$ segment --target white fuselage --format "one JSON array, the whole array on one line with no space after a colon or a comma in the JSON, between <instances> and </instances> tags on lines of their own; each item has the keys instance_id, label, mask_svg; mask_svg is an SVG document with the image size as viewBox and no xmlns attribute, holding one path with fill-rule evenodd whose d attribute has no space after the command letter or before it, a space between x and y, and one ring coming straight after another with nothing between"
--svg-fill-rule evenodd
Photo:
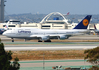
<instances>
[{"instance_id":1,"label":"white fuselage","mask_svg":"<svg viewBox=\"0 0 99 70\"><path fill-rule=\"evenodd\" d=\"M49 30L51 29L47 30L40 29L28 28L13 28L13 29L5 31L3 34L4 35L11 38L32 38L37 37L41 38L45 36L53 37L58 36L63 36L66 35L64 36L73 35L77 35L86 33L88 30L84 29L75 29L67 30L69 29L59 30Z\"/></svg>"}]
</instances>

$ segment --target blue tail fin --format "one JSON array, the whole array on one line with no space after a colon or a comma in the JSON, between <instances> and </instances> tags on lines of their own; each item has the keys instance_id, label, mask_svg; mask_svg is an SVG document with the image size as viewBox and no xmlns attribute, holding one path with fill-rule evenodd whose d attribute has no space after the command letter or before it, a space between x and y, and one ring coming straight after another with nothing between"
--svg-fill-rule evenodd
<instances>
[{"instance_id":1,"label":"blue tail fin","mask_svg":"<svg viewBox=\"0 0 99 70\"><path fill-rule=\"evenodd\" d=\"M87 29L89 23L92 16L93 15L88 15L75 27L73 28L76 29Z\"/></svg>"}]
</instances>

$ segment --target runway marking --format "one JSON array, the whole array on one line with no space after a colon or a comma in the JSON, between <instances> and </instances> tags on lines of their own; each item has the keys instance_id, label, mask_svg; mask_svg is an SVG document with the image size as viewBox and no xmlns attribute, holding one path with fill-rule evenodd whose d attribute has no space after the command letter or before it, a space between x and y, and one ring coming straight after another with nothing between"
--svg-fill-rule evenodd
<instances>
[{"instance_id":1,"label":"runway marking","mask_svg":"<svg viewBox=\"0 0 99 70\"><path fill-rule=\"evenodd\" d=\"M83 62L88 60L71 60L73 59L69 60L68 59L66 60L45 60L45 62ZM19 61L19 63L43 63L43 61L39 60L37 61Z\"/></svg>"},{"instance_id":2,"label":"runway marking","mask_svg":"<svg viewBox=\"0 0 99 70\"><path fill-rule=\"evenodd\" d=\"M85 47L87 49L91 49L96 47L98 46L68 46L64 47L66 46L62 47L61 46L57 47L52 46L50 47L37 47L33 46L35 47L5 47L5 50L10 50L14 51L14 50L18 51L25 50L35 50L33 51L42 50L69 50L71 49L74 50L72 49L79 50L77 49L81 50L85 50Z\"/></svg>"},{"instance_id":3,"label":"runway marking","mask_svg":"<svg viewBox=\"0 0 99 70\"><path fill-rule=\"evenodd\" d=\"M70 45L74 44L78 44L76 45L81 44L93 44L91 45L95 44L93 45L98 44L99 46L99 43L97 42L59 42L55 43L57 42L47 43L42 43L30 42L20 42L22 43L18 42L2 42L6 45L18 45L22 44L20 45L24 44L27 45L25 44L30 45L28 44L33 45L43 45L41 44L45 45L47 44L51 45L49 44L56 45L56 44L60 45L60 44L65 45L72 44Z\"/></svg>"}]
</instances>

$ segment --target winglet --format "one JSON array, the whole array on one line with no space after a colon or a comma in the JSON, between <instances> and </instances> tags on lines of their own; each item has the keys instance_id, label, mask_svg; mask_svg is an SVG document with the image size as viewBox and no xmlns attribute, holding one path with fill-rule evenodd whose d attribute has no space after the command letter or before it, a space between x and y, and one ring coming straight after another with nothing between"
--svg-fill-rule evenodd
<instances>
[{"instance_id":1,"label":"winglet","mask_svg":"<svg viewBox=\"0 0 99 70\"><path fill-rule=\"evenodd\" d=\"M92 16L93 15L87 15L75 28L73 29L87 29L89 23Z\"/></svg>"}]
</instances>

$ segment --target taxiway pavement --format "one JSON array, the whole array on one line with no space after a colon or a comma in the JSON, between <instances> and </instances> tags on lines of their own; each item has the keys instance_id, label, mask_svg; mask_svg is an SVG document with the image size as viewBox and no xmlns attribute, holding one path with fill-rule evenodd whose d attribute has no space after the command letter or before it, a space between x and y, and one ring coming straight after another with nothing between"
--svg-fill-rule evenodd
<instances>
[{"instance_id":1,"label":"taxiway pavement","mask_svg":"<svg viewBox=\"0 0 99 70\"><path fill-rule=\"evenodd\" d=\"M64 69L69 67L76 68L90 68L88 67L93 66L89 63L85 61L87 60L80 59L76 60L75 58L75 60L71 59L66 59L68 60L41 60L27 61L22 61L18 62L21 64L21 69L19 70L24 70L22 69L27 70L27 69L30 70L45 70L43 69L49 70L53 70L52 67L61 66L62 66L61 69Z\"/></svg>"},{"instance_id":2,"label":"taxiway pavement","mask_svg":"<svg viewBox=\"0 0 99 70\"><path fill-rule=\"evenodd\" d=\"M76 50L80 50L91 49L96 47L99 46L99 43L97 42L50 42L52 43L48 42L50 43L45 43L41 42L43 43L33 42L23 42L17 41L19 42L3 42L5 46L5 50L19 51L28 50L36 50L34 51L39 50L74 50L72 49Z\"/></svg>"},{"instance_id":3,"label":"taxiway pavement","mask_svg":"<svg viewBox=\"0 0 99 70\"><path fill-rule=\"evenodd\" d=\"M12 42L11 42L10 38L8 38L4 36L0 36L1 40L2 38L2 43L3 41L5 48L4 46L5 50L17 51L32 50L36 51L39 50L68 50L72 49L73 51L73 49L77 50L80 49L78 50L90 49L94 48L98 46L99 46L99 42L56 42L46 43L42 42L42 43L27 41L29 42L20 41L20 38L18 41ZM21 61L19 62L21 66L20 70L44 70L43 68L45 67L46 70L52 70L52 67L61 65L65 68L66 67L80 67L78 68L82 67L86 67L86 68L91 66L91 64L83 60L84 59L80 60L79 59L77 60L47 60L41 59L43 60L29 61ZM70 37L69 40L79 40L83 39L81 40L87 40L85 39L90 40L99 40L99 37L95 36L83 36L85 37L80 36L76 36L74 37Z\"/></svg>"}]
</instances>

